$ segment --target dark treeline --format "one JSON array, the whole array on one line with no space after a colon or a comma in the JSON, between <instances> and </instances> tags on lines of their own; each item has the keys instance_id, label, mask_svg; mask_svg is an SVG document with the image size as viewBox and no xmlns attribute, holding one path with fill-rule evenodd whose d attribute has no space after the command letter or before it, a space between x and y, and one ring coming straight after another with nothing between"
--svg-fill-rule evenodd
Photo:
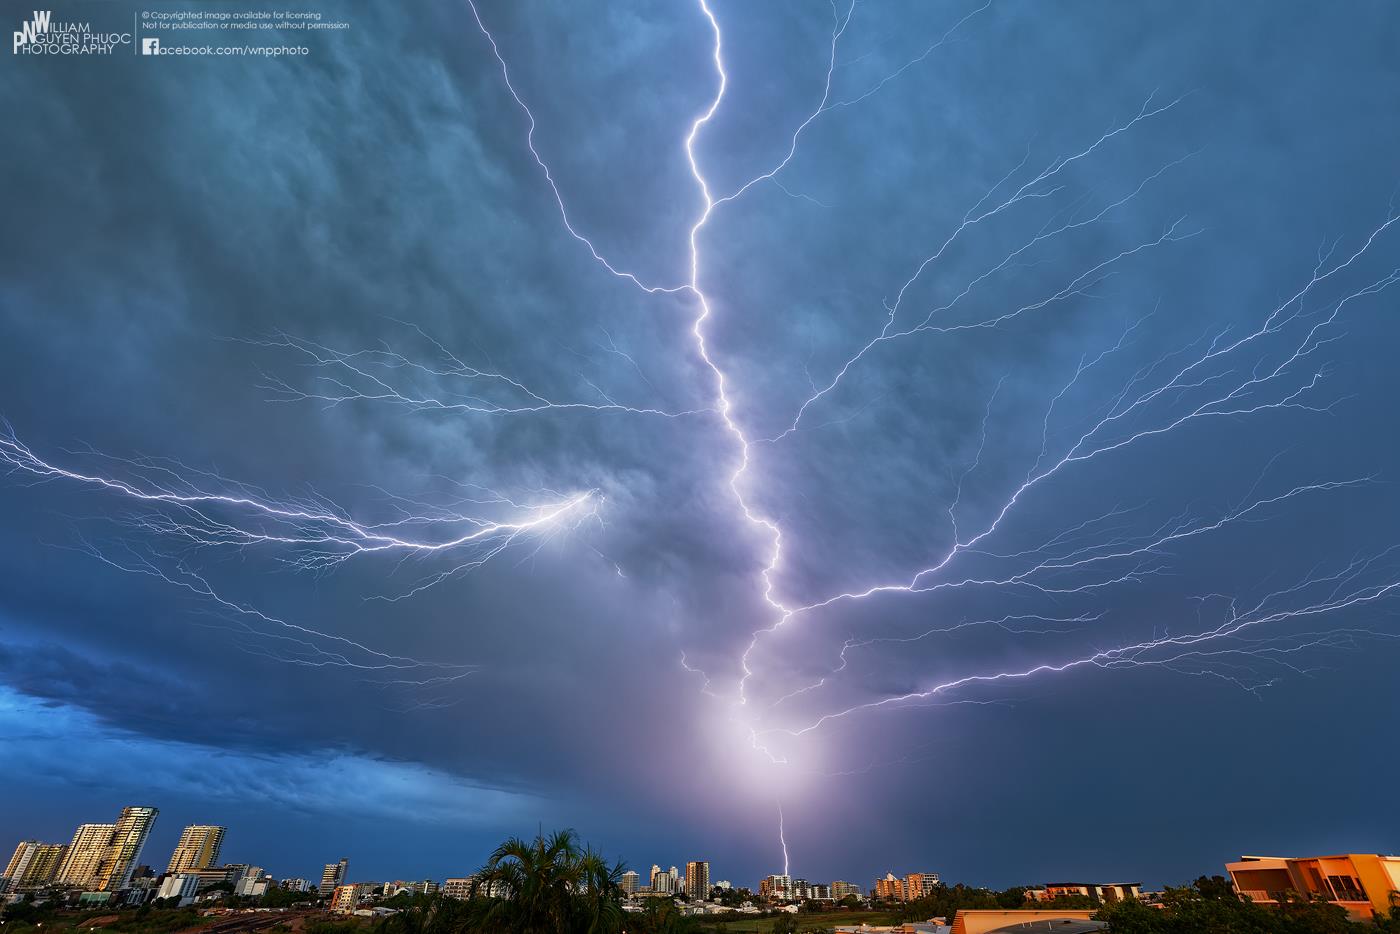
<instances>
[{"instance_id":1,"label":"dark treeline","mask_svg":"<svg viewBox=\"0 0 1400 934\"><path fill-rule=\"evenodd\" d=\"M1372 922L1351 922L1343 908L1321 901L1294 900L1279 906L1259 905L1237 898L1229 880L1220 876L1198 878L1191 886L1167 889L1160 908L1132 901L1114 903L1103 907L1096 917L1107 922L1113 934L1276 934L1400 934L1400 906L1392 907L1388 913Z\"/></svg>"},{"instance_id":2,"label":"dark treeline","mask_svg":"<svg viewBox=\"0 0 1400 934\"><path fill-rule=\"evenodd\" d=\"M440 895L401 895L385 903L399 912L375 921L358 918L308 920L301 934L706 934L723 934L738 915L685 916L672 898L650 898L642 911L623 911L622 862L611 863L590 847L582 846L571 830L529 840L513 838L502 843L475 876L475 888L467 900ZM1352 922L1341 907L1319 901L1293 900L1280 905L1259 905L1237 898L1229 880L1216 875L1166 892L1158 905L1129 900L1097 906L1086 897L1063 898L1033 907L1092 910L1112 934L1400 934L1400 903L1374 922ZM94 921L113 934L172 934L212 923L193 909L147 907L110 913L98 922L97 913L67 912L57 906L18 903L4 907L2 934L53 934L92 930ZM886 923L955 917L961 909L1014 909L1030 907L1021 886L1000 891L959 885L939 885L925 898L851 916L841 923ZM758 922L767 934L800 934L829 931L837 914L813 912L816 903L808 903L799 914L781 913ZM754 915L744 915L744 930L753 930ZM278 924L268 934L286 934L287 928Z\"/></svg>"}]
</instances>

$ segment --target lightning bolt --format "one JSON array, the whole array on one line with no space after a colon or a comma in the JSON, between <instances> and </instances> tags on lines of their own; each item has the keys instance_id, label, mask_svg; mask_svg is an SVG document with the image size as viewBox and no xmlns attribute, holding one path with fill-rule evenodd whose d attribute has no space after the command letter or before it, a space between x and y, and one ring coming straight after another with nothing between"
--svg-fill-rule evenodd
<instances>
[{"instance_id":1,"label":"lightning bolt","mask_svg":"<svg viewBox=\"0 0 1400 934\"><path fill-rule=\"evenodd\" d=\"M1066 169L1093 156L1117 137L1179 106L1187 94L1159 102L1155 91L1134 115L1017 184L1030 153L972 206L948 236L916 266L885 305L885 324L799 405L787 426L772 436L753 438L736 417L727 374L711 351L707 333L715 312L705 288L701 236L719 208L769 180L790 197L799 197L777 179L796 157L802 135L821 115L862 102L929 55L986 5L968 14L925 52L856 97L831 102L837 45L852 20L854 3L842 15L834 4L829 62L818 106L796 127L781 159L728 194L717 197L696 153L697 140L716 115L729 89L721 24L706 0L696 3L711 36L716 89L706 108L691 121L682 146L702 204L689 230L689 277L682 285L650 286L607 259L577 230L547 163L534 144L535 117L510 80L510 69L472 0L468 1L512 96L528 120L527 145L552 191L565 227L607 271L650 293L689 293L698 308L690 329L696 352L714 381L717 414L737 453L726 483L747 524L769 542L760 588L773 622L757 630L740 656L735 708L749 708L755 656L762 639L802 614L887 593L914 593L971 587L1022 588L1051 595L1081 595L1143 578L1168 550L1194 537L1209 535L1305 496L1353 487L1372 479L1320 480L1242 502L1212 519L1180 515L1148 535L1093 537L1133 511L1119 507L1061 531L1036 548L999 556L1034 559L1028 568L992 577L939 577L966 557L991 555L984 547L1024 501L1074 467L1214 419L1237 419L1270 411L1330 411L1308 401L1325 379L1324 369L1303 370L1310 357L1333 338L1328 332L1348 303L1382 292L1400 278L1400 269L1344 295L1319 316L1303 309L1316 288L1351 267L1397 219L1391 214L1351 256L1328 268L1331 251L1321 256L1310 280L1244 336L1212 335L1199 355L1188 348L1169 354L1135 374L1102 415L1058 458L1049 457L1051 419L1057 405L1085 374L1123 349L1141 320L1092 360L1084 356L1071 379L1051 400L1043 420L1041 452L1023 480L979 531L961 535L956 515L966 478L980 466L995 394L988 404L976 457L959 479L949 514L954 542L943 555L902 582L878 584L798 605L779 596L775 579L784 555L784 529L751 499L747 486L756 444L775 445L802 428L805 417L881 345L917 336L992 329L1092 291L1138 255L1197 235L1178 217L1153 236L1100 258L1036 301L968 321L943 320L980 285L1011 268L1038 247L1104 220L1196 153L1169 160L1129 190L1084 216L1046 225L969 281L953 298L910 323L901 323L901 311L911 290L960 238L1018 208L1053 198L1065 189L1058 179ZM974 685L1021 681L1086 667L1115 668L1150 666L1224 678L1253 690L1231 659L1268 660L1298 672L1285 658L1302 651L1369 634L1360 630L1248 640L1240 634L1247 629L1336 612L1382 600L1399 584L1384 583L1292 609L1236 611L1232 602L1226 623L1190 635L1163 637L1099 651L1067 661L962 677L829 713L800 728L764 728L749 714L749 742L776 763L787 762L764 745L770 735L799 737L858 712L933 700ZM779 696L767 709L820 688L846 668L848 651L887 641L914 642L970 626L994 626L1016 635L1066 631L1017 627L1009 616L929 629L910 638L846 640L835 668L816 682ZM1263 350L1251 362L1234 363L1298 324L1302 328L1280 360L1268 365ZM1046 579L1113 565L1127 566L1090 582L1057 586ZM700 691L713 696L712 679L681 654L681 667L704 678ZM1070 624L1090 624L1102 615L1084 613L1056 620ZM780 802L779 839L787 872L788 856ZM1302 586L1273 595L1281 600ZM1172 406L1190 398L1184 412Z\"/></svg>"},{"instance_id":2,"label":"lightning bolt","mask_svg":"<svg viewBox=\"0 0 1400 934\"><path fill-rule=\"evenodd\" d=\"M491 520L446 510L410 515L378 523L358 521L333 504L264 498L248 487L230 483L237 492L218 492L201 488L188 477L196 472L127 461L140 478L128 479L67 468L40 457L24 444L6 421L0 429L0 461L14 471L44 480L64 480L115 494L150 506L169 507L172 511L138 520L144 529L182 538L201 546L230 546L273 545L294 548L298 567L319 568L337 564L355 556L386 552L400 552L421 555L445 552L506 540L559 522L564 517L597 508L600 492L594 489L538 506L520 507L520 515L508 521ZM405 528L420 530L445 529L442 537L407 535L396 530ZM233 514L248 521L221 518L221 511ZM162 482L161 472L170 476Z\"/></svg>"},{"instance_id":3,"label":"lightning bolt","mask_svg":"<svg viewBox=\"0 0 1400 934\"><path fill-rule=\"evenodd\" d=\"M120 545L124 560L85 541L79 550L112 568L126 573L149 576L212 602L239 622L232 631L257 637L255 641L240 643L240 648L250 653L305 667L331 667L352 669L371 674L421 671L430 673L419 679L401 677L379 679L377 683L420 687L454 682L478 670L476 666L429 662L379 651L352 639L292 622L265 612L251 605L230 600L219 594L203 575L179 561L169 571L158 563L159 556L140 554L128 545ZM271 652L268 643L291 644L292 651Z\"/></svg>"},{"instance_id":4,"label":"lightning bolt","mask_svg":"<svg viewBox=\"0 0 1400 934\"><path fill-rule=\"evenodd\" d=\"M649 406L620 403L585 378L580 378L601 398L602 402L554 400L507 374L478 368L465 363L415 325L409 325L434 348L443 360L439 365L427 365L390 348L347 351L335 349L306 339L283 334L261 341L242 341L252 345L295 352L324 374L311 389L298 388L269 374L265 387L272 393L272 401L289 402L316 401L331 407L354 401L396 405L418 412L430 411L498 416L564 412L624 413L673 419L711 413L709 408L670 410ZM410 387L403 378L404 372L433 382L452 381L466 384L466 389L439 393L426 386ZM635 360L612 344L610 336L607 352L623 357L640 374ZM481 393L489 388L504 388L513 398L487 398Z\"/></svg>"},{"instance_id":5,"label":"lightning bolt","mask_svg":"<svg viewBox=\"0 0 1400 934\"><path fill-rule=\"evenodd\" d=\"M139 531L172 541L182 549L266 549L296 570L328 570L354 558L391 555L401 559L444 558L450 563L394 600L475 569L527 537L542 541L543 536L597 517L604 499L597 489L568 495L543 490L541 503L523 503L488 489L443 506L385 494L398 515L381 521L359 520L323 497L279 499L247 485L173 461L115 458L88 451L87 456L113 466L110 470L65 466L37 454L18 437L10 423L0 420L0 464L17 482L64 482L115 495L145 509L126 520ZM477 670L477 666L430 662L380 651L358 641L290 620L221 594L208 579L184 559L136 549L124 541L104 548L84 538L78 550L117 571L154 578L209 603L241 650L294 666L355 669L382 687L415 690L446 688ZM505 519L463 511L464 505L508 512ZM419 701L443 707L449 700Z\"/></svg>"},{"instance_id":6,"label":"lightning bolt","mask_svg":"<svg viewBox=\"0 0 1400 934\"><path fill-rule=\"evenodd\" d=\"M1103 668L1164 667L1217 654L1229 655L1250 654L1239 648L1208 650L1198 647L1211 643L1228 640L1249 629L1281 622L1335 613L1349 608L1376 603L1400 591L1400 579L1366 585L1345 593L1295 608L1267 610L1268 598L1248 610L1240 611L1232 603L1225 622L1204 631L1177 636L1167 636L1100 651L1058 663L1044 663L1022 669L964 676L939 683L927 688L856 705L819 717L809 725L796 729L776 729L768 731L798 737L808 734L825 724L860 712L930 699L970 686L1019 681L1049 674L1060 674L1088 666ZM1290 649L1266 648L1270 652L1294 652L1319 645L1340 634L1377 636L1386 634L1363 630L1346 630L1341 633L1308 634L1303 643Z\"/></svg>"},{"instance_id":7,"label":"lightning bolt","mask_svg":"<svg viewBox=\"0 0 1400 934\"><path fill-rule=\"evenodd\" d=\"M785 834L783 811L780 801L777 806L778 808L778 824L779 838L781 849L783 856L783 875L787 876L790 872L790 865L789 854L786 841Z\"/></svg>"},{"instance_id":8,"label":"lightning bolt","mask_svg":"<svg viewBox=\"0 0 1400 934\"><path fill-rule=\"evenodd\" d=\"M1153 234L1102 252L1023 305L966 312L982 287L1031 260L1038 250L1113 218L1151 186L1195 156L1193 151L1167 160L1094 208L1077 199L968 279L948 302L910 312L914 290L956 245L984 228L1054 204L1068 190L1067 170L1097 156L1117 139L1177 108L1190 95L1149 95L1136 112L1046 163L1032 163L1031 149L976 201L888 294L881 328L866 338L772 428L760 431L736 412L730 377L710 342L715 320L702 241L717 212L767 182L789 196L822 203L788 189L781 180L816 121L861 104L925 60L991 5L985 3L957 21L920 54L857 94L839 99L834 92L838 48L857 10L832 3L829 56L818 102L797 125L778 159L727 194L716 193L696 148L730 92L722 25L707 0L695 0L712 52L714 91L702 110L684 122L680 142L700 203L685 229L689 266L667 282L651 283L604 254L579 226L536 139L537 121L474 0L466 0L508 92L526 122L525 145L551 193L564 229L609 274L644 292L689 299L690 343L712 386L713 405L700 408L619 401L591 380L579 399L546 392L509 373L470 365L412 324L436 355L428 364L392 348L345 350L281 333L252 344L301 359L316 375L308 388L269 376L266 386L277 401L340 404L364 402L487 417L587 412L710 422L727 436L734 455L722 478L746 527L765 543L758 578L766 619L736 659L732 698L681 653L681 668L702 678L701 693L721 699L753 748L778 765L788 761L780 748L836 722L879 710L988 701L957 695L1085 670L1158 668L1189 676L1216 677L1255 692L1271 681L1259 672L1305 674L1299 656L1393 635L1360 627L1297 632L1286 627L1381 604L1400 589L1390 550L1270 593L1249 607L1221 594L1201 597L1201 606L1222 615L1216 623L1015 668L961 674L814 715L788 712L816 700L848 670L849 654L880 644L914 645L976 626L1022 636L1053 636L1095 625L1104 613L1000 615L929 627L912 636L848 637L832 667L815 680L767 701L760 669L766 647L789 624L834 606L867 602L879 597L988 589L1074 602L1164 571L1169 556L1186 543L1247 523L1265 521L1293 502L1361 487L1377 478L1364 476L1265 487L1267 468L1247 494L1226 509L1184 511L1144 532L1125 532L1140 507L1117 506L1056 531L1029 549L998 542L1026 504L1085 466L1217 422L1281 413L1327 414L1339 402L1319 399L1329 376L1320 351L1339 336L1342 312L1400 282L1400 269L1343 286L1400 218L1392 210L1352 252L1336 258L1337 244L1320 251L1311 276L1251 328L1220 330L1160 356L1128 377L1062 448L1052 445L1052 421L1064 399L1126 348L1145 317L1097 355L1086 354L1044 410L1038 456L980 525L961 516L965 482L982 467L997 392L986 403L976 455L957 478L948 516L952 541L907 572L815 598L784 596L778 582L788 541L751 480L757 449L772 450L801 430L885 344L1000 328L1088 295L1143 256L1201 234L1183 216L1169 219ZM479 566L518 542L599 517L601 491L544 492L524 504L488 490L486 499L436 505L388 495L397 517L374 523L318 497L284 499L178 463L112 460L106 473L38 456L7 425L0 435L0 461L22 479L60 481L112 494L148 510L131 521L144 531L198 548L268 548L298 569L321 571L365 555L452 556L397 600ZM357 669L418 687L452 683L475 670L391 655L226 598L188 565L128 551L117 557L91 547L88 551L117 570L158 578L212 604L255 642L249 647L296 664ZM623 359L651 387L640 365L605 333L603 352ZM778 798L778 833L785 874L790 871L782 803Z\"/></svg>"}]
</instances>

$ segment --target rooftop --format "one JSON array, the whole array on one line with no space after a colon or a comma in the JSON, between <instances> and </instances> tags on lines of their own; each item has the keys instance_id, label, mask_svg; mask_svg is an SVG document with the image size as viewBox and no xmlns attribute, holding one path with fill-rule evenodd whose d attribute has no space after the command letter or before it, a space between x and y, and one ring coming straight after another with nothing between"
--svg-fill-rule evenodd
<instances>
[{"instance_id":1,"label":"rooftop","mask_svg":"<svg viewBox=\"0 0 1400 934\"><path fill-rule=\"evenodd\" d=\"M1107 924L1103 922L1074 919L1049 919L1024 922L997 928L987 932L987 934L1032 934L1032 932L1052 932L1052 934L1088 934L1107 930Z\"/></svg>"}]
</instances>

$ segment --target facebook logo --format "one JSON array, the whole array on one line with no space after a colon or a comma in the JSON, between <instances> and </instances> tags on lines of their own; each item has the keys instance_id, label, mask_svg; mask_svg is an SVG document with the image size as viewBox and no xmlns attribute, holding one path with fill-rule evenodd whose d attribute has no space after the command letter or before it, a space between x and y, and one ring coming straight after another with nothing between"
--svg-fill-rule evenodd
<instances>
[{"instance_id":1,"label":"facebook logo","mask_svg":"<svg viewBox=\"0 0 1400 934\"><path fill-rule=\"evenodd\" d=\"M143 55L159 55L160 42L159 38L142 38L142 51Z\"/></svg>"}]
</instances>

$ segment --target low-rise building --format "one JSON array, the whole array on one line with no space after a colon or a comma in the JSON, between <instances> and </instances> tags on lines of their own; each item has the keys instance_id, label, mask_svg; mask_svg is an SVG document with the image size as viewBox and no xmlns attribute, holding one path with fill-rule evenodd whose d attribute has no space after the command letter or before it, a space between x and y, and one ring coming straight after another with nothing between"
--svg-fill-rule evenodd
<instances>
[{"instance_id":1,"label":"low-rise building","mask_svg":"<svg viewBox=\"0 0 1400 934\"><path fill-rule=\"evenodd\" d=\"M1039 931L1052 931L1056 934L1086 934L1107 929L1107 923L1092 920L1093 910L1035 909L1002 909L970 910L958 910L951 926L951 934L1028 934Z\"/></svg>"},{"instance_id":2,"label":"low-rise building","mask_svg":"<svg viewBox=\"0 0 1400 934\"><path fill-rule=\"evenodd\" d=\"M177 898L180 906L188 905L193 901L199 890L200 877L197 872L181 872L165 876L156 892L156 898L162 899Z\"/></svg>"},{"instance_id":3,"label":"low-rise building","mask_svg":"<svg viewBox=\"0 0 1400 934\"><path fill-rule=\"evenodd\" d=\"M1258 903L1275 904L1289 897L1320 898L1343 907L1352 918L1363 920L1388 911L1393 903L1392 897L1400 888L1400 857L1375 854L1343 854L1302 858L1245 856L1226 867L1238 895Z\"/></svg>"},{"instance_id":4,"label":"low-rise building","mask_svg":"<svg viewBox=\"0 0 1400 934\"><path fill-rule=\"evenodd\" d=\"M195 870L188 870L185 874L193 876L198 879L198 890L201 894L216 886L227 885L231 891L243 873L243 867L236 866L230 867L226 866Z\"/></svg>"},{"instance_id":5,"label":"low-rise building","mask_svg":"<svg viewBox=\"0 0 1400 934\"><path fill-rule=\"evenodd\" d=\"M1034 902L1052 901L1059 898L1079 896L1090 898L1097 904L1107 903L1130 899L1141 898L1141 882L1110 883L1059 882L1047 884L1041 887L1027 889L1025 893L1027 900Z\"/></svg>"}]
</instances>

